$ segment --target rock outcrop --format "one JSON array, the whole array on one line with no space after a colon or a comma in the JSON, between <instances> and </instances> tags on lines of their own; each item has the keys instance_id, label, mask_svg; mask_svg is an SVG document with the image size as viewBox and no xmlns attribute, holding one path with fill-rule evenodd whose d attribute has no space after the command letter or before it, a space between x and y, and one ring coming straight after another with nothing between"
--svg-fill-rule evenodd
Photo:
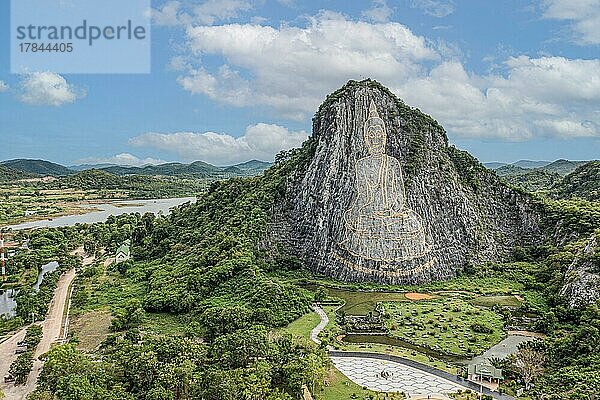
<instances>
[{"instance_id":1,"label":"rock outcrop","mask_svg":"<svg viewBox=\"0 0 600 400\"><path fill-rule=\"evenodd\" d=\"M588 240L585 246L576 256L565 273L563 286L560 293L566 300L569 306L573 308L577 308L584 307L595 302L600 299L600 259L597 255L598 240L595 234Z\"/></svg>"},{"instance_id":2,"label":"rock outcrop","mask_svg":"<svg viewBox=\"0 0 600 400\"><path fill-rule=\"evenodd\" d=\"M452 278L469 263L503 260L510 255L515 246L536 243L542 237L539 204L527 194L505 186L494 173L486 169L472 156L449 145L444 129L430 117L406 105L378 82L366 80L360 82L352 81L328 97L314 117L312 136L304 147L308 160L287 182L285 192L274 208L269 238L283 244L316 272L346 281L371 281L390 284L421 283Z\"/></svg>"}]
</instances>

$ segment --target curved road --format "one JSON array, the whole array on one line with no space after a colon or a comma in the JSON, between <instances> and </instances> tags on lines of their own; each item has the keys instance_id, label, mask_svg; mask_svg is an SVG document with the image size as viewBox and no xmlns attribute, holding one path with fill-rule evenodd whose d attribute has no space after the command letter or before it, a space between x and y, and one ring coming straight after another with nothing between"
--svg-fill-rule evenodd
<instances>
[{"instance_id":1,"label":"curved road","mask_svg":"<svg viewBox=\"0 0 600 400\"><path fill-rule=\"evenodd\" d=\"M10 338L4 342L0 344L0 373L2 373L0 386L6 395L6 400L25 400L28 394L35 390L36 383L43 365L43 361L39 360L39 357L50 350L52 345L58 341L62 340L62 335L65 310L69 301L70 287L75 277L75 269L71 269L63 274L59 279L57 285L53 298L50 303L48 313L45 320L37 323L42 326L43 336L35 351L33 368L25 384L21 386L16 386L12 383L4 384L3 377L7 374L11 363L17 357L14 353L16 347L16 343L25 337L26 328L21 329ZM83 265L89 265L94 261L94 257L89 257L83 259ZM70 254L83 256L83 249L80 248Z\"/></svg>"}]
</instances>

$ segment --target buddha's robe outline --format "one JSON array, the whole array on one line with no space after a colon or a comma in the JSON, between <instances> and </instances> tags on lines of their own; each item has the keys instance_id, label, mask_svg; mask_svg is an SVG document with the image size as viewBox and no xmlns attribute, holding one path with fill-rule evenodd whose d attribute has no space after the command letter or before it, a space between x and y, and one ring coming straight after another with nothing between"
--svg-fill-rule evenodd
<instances>
[{"instance_id":1,"label":"buddha's robe outline","mask_svg":"<svg viewBox=\"0 0 600 400\"><path fill-rule=\"evenodd\" d=\"M425 239L425 233L419 216L412 210L406 207L404 185L401 166L397 159L386 154L382 146L374 146L369 148L371 154L358 160L355 165L356 195L350 207L344 214L344 238L339 245L355 256L373 260L390 262L408 260L425 255L429 248ZM371 119L378 121L383 129L376 130L385 139L385 128L372 103L371 108ZM365 136L371 127L365 123Z\"/></svg>"}]
</instances>

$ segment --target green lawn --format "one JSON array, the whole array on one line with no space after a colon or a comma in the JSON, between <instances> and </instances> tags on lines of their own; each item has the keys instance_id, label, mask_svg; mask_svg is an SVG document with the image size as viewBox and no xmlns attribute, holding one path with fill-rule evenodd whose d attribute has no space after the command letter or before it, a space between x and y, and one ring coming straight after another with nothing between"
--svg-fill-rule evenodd
<instances>
[{"instance_id":1,"label":"green lawn","mask_svg":"<svg viewBox=\"0 0 600 400\"><path fill-rule=\"evenodd\" d=\"M306 338L310 338L310 333L312 329L316 327L320 321L320 317L314 312L312 311L297 319L288 325L285 330L293 334L298 336L302 336Z\"/></svg>"},{"instance_id":2,"label":"green lawn","mask_svg":"<svg viewBox=\"0 0 600 400\"><path fill-rule=\"evenodd\" d=\"M514 295L510 296L478 296L471 300L471 304L479 306L487 307L491 307L495 305L513 307L521 307L522 302L517 299Z\"/></svg>"},{"instance_id":3,"label":"green lawn","mask_svg":"<svg viewBox=\"0 0 600 400\"><path fill-rule=\"evenodd\" d=\"M348 315L366 315L370 312L375 311L375 307L378 302L390 302L407 301L407 300L403 293L387 292L362 292L340 289L327 289L329 296L343 299L345 302L344 306L340 309L340 312L344 312Z\"/></svg>"},{"instance_id":4,"label":"green lawn","mask_svg":"<svg viewBox=\"0 0 600 400\"><path fill-rule=\"evenodd\" d=\"M334 400L367 399L379 399L396 400L405 399L404 394L383 393L379 393L369 390L363 388L350 380L333 366L328 372L325 385L322 390L318 390L315 394L315 400Z\"/></svg>"},{"instance_id":5,"label":"green lawn","mask_svg":"<svg viewBox=\"0 0 600 400\"><path fill-rule=\"evenodd\" d=\"M487 309L477 307L460 298L443 298L426 301L414 302L389 302L384 304L386 315L384 319L391 336L444 353L460 356L466 356L470 354L479 354L502 339L503 335L503 321L501 316ZM488 328L491 332L480 332Z\"/></svg>"}]
</instances>

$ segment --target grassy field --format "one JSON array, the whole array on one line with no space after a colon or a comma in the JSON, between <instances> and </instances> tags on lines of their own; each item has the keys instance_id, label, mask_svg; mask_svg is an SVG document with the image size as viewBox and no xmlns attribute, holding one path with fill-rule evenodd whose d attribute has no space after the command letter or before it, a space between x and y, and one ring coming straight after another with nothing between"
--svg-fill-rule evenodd
<instances>
[{"instance_id":1,"label":"grassy field","mask_svg":"<svg viewBox=\"0 0 600 400\"><path fill-rule=\"evenodd\" d=\"M375 311L376 304L380 302L407 301L404 293L384 292L363 292L334 289L327 289L328 293L330 297L339 298L345 301L344 306L339 310L349 315L366 315L370 312Z\"/></svg>"},{"instance_id":2,"label":"grassy field","mask_svg":"<svg viewBox=\"0 0 600 400\"><path fill-rule=\"evenodd\" d=\"M506 307L517 307L521 306L522 302L518 298L514 296L477 296L469 302L474 305L486 307L492 307L496 305Z\"/></svg>"},{"instance_id":3,"label":"grassy field","mask_svg":"<svg viewBox=\"0 0 600 400\"><path fill-rule=\"evenodd\" d=\"M492 345L500 341L503 336L503 321L501 316L489 310L477 307L460 298L446 298L426 301L414 302L388 302L383 304L386 314L384 318L386 326L390 331L390 335L406 341L444 353L462 356L470 354L480 354Z\"/></svg>"},{"instance_id":4,"label":"grassy field","mask_svg":"<svg viewBox=\"0 0 600 400\"><path fill-rule=\"evenodd\" d=\"M378 399L396 400L405 399L404 394L394 393L378 393L364 388L351 381L338 370L334 367L331 367L327 375L323 389L318 391L315 394L315 400L336 400L365 399L380 400Z\"/></svg>"},{"instance_id":5,"label":"grassy field","mask_svg":"<svg viewBox=\"0 0 600 400\"><path fill-rule=\"evenodd\" d=\"M70 319L70 332L79 340L78 349L87 352L91 352L98 348L100 344L110 333L109 328L111 320L111 312L107 309L100 309L80 314Z\"/></svg>"},{"instance_id":6,"label":"grassy field","mask_svg":"<svg viewBox=\"0 0 600 400\"><path fill-rule=\"evenodd\" d=\"M320 318L315 312L311 311L291 323L284 329L289 332L295 335L304 337L308 339L313 328L317 326L320 321Z\"/></svg>"}]
</instances>

